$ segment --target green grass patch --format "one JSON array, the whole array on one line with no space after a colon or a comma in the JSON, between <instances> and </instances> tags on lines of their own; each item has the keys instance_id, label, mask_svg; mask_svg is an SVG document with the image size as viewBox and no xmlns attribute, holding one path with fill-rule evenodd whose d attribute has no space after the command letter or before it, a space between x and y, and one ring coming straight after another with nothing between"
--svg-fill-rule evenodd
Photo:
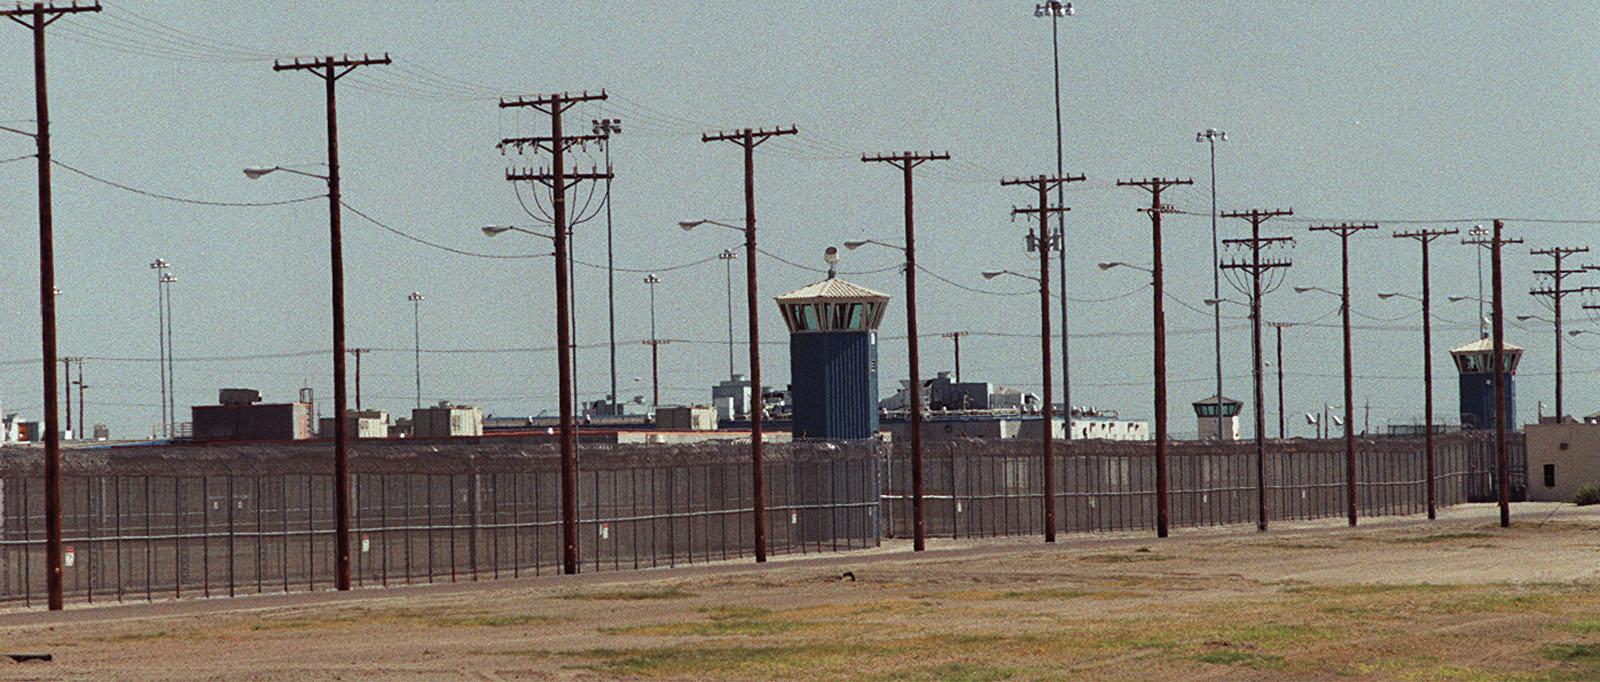
<instances>
[{"instance_id":1,"label":"green grass patch","mask_svg":"<svg viewBox=\"0 0 1600 682\"><path fill-rule=\"evenodd\" d=\"M1562 628L1571 632L1582 634L1600 634L1600 620L1589 619L1570 622L1562 625Z\"/></svg>"},{"instance_id":2,"label":"green grass patch","mask_svg":"<svg viewBox=\"0 0 1600 682\"><path fill-rule=\"evenodd\" d=\"M923 667L893 673L875 679L898 681L905 680L933 680L955 682L993 682L1010 679L1018 674L1016 668L968 663L950 663L939 665Z\"/></svg>"},{"instance_id":3,"label":"green grass patch","mask_svg":"<svg viewBox=\"0 0 1600 682\"><path fill-rule=\"evenodd\" d=\"M1090 593L1084 591L1065 588L1044 588L1046 589L1004 591L996 594L994 599L1003 600L1028 601L1032 602L1045 601L1064 600L1088 596Z\"/></svg>"},{"instance_id":4,"label":"green grass patch","mask_svg":"<svg viewBox=\"0 0 1600 682\"><path fill-rule=\"evenodd\" d=\"M572 600L617 601L641 601L686 599L700 596L677 587L666 587L664 588L592 591L584 592L572 592L556 595L557 599Z\"/></svg>"},{"instance_id":5,"label":"green grass patch","mask_svg":"<svg viewBox=\"0 0 1600 682\"><path fill-rule=\"evenodd\" d=\"M680 636L714 637L725 636L742 636L755 637L776 635L814 625L806 621L776 618L768 609L737 607L715 607L699 610L708 616L708 620L611 628L601 628L599 632L610 635L675 637Z\"/></svg>"},{"instance_id":6,"label":"green grass patch","mask_svg":"<svg viewBox=\"0 0 1600 682\"><path fill-rule=\"evenodd\" d=\"M1261 670L1279 670L1287 667L1287 663L1282 656L1242 651L1228 650L1220 650L1197 655L1191 658L1197 661L1210 664L1243 667Z\"/></svg>"},{"instance_id":7,"label":"green grass patch","mask_svg":"<svg viewBox=\"0 0 1600 682\"><path fill-rule=\"evenodd\" d=\"M1546 645L1541 651L1541 655L1546 659L1565 662L1578 662L1596 664L1600 664L1600 644L1566 643Z\"/></svg>"},{"instance_id":8,"label":"green grass patch","mask_svg":"<svg viewBox=\"0 0 1600 682\"><path fill-rule=\"evenodd\" d=\"M442 627L508 627L560 623L556 618L523 614L511 614L493 615L482 614L445 617L425 618L417 620L419 624Z\"/></svg>"}]
</instances>

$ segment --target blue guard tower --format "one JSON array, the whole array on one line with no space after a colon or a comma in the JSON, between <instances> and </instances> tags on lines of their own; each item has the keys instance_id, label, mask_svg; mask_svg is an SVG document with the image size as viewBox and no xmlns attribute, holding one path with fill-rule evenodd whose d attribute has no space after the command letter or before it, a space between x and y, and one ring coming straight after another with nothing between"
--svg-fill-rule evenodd
<instances>
[{"instance_id":1,"label":"blue guard tower","mask_svg":"<svg viewBox=\"0 0 1600 682\"><path fill-rule=\"evenodd\" d=\"M1463 429L1494 430L1495 397L1493 387L1493 341L1488 338L1482 338L1452 349L1450 352L1459 374L1460 421ZM1520 347L1505 342L1503 346L1505 367L1506 399L1505 414L1507 429L1516 429L1515 373L1524 350Z\"/></svg>"},{"instance_id":2,"label":"blue guard tower","mask_svg":"<svg viewBox=\"0 0 1600 682\"><path fill-rule=\"evenodd\" d=\"M864 439L876 436L878 429L877 331L889 300L887 295L835 278L830 268L829 278L777 297L776 301L791 334L790 352L791 370L792 432L794 439Z\"/></svg>"}]
</instances>

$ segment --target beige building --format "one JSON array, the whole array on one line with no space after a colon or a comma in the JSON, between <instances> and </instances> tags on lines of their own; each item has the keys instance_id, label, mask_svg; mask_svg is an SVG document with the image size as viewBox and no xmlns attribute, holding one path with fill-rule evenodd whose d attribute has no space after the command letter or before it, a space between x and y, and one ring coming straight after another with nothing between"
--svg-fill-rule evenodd
<instances>
[{"instance_id":1,"label":"beige building","mask_svg":"<svg viewBox=\"0 0 1600 682\"><path fill-rule=\"evenodd\" d=\"M483 436L483 415L480 408L469 406L456 405L442 400L437 406L412 410L412 435L419 438L428 437Z\"/></svg>"},{"instance_id":2,"label":"beige building","mask_svg":"<svg viewBox=\"0 0 1600 682\"><path fill-rule=\"evenodd\" d=\"M362 439L389 438L389 413L381 410L347 410L345 427L350 438ZM319 438L334 438L334 422L332 417L324 417L319 420Z\"/></svg>"},{"instance_id":3,"label":"beige building","mask_svg":"<svg viewBox=\"0 0 1600 682\"><path fill-rule=\"evenodd\" d=\"M1525 430L1528 468L1527 499L1531 501L1571 501L1581 486L1600 483L1600 423L1569 423L1526 425Z\"/></svg>"},{"instance_id":4,"label":"beige building","mask_svg":"<svg viewBox=\"0 0 1600 682\"><path fill-rule=\"evenodd\" d=\"M717 429L717 411L709 406L661 406L656 409L655 418L655 427L660 430L695 431L713 431Z\"/></svg>"}]
</instances>

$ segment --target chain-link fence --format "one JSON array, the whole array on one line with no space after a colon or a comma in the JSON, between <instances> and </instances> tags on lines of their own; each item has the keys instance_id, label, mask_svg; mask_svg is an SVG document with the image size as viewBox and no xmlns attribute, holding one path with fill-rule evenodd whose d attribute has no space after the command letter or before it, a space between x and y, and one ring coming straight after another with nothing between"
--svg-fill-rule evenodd
<instances>
[{"instance_id":1,"label":"chain-link fence","mask_svg":"<svg viewBox=\"0 0 1600 682\"><path fill-rule=\"evenodd\" d=\"M64 592L82 601L172 598L318 590L332 587L335 575L335 521L330 455L325 445L134 448L65 451L63 484ZM406 446L359 444L352 454L352 583L369 586L503 578L560 571L560 472L551 446L462 445ZM748 444L687 446L581 446L578 481L580 571L623 570L738 558L753 552L753 505ZM766 449L767 540L770 554L826 552L877 546L881 534L877 446L860 444L770 444ZM0 461L0 602L42 602L46 583L43 487L37 450L6 450Z\"/></svg>"},{"instance_id":2,"label":"chain-link fence","mask_svg":"<svg viewBox=\"0 0 1600 682\"><path fill-rule=\"evenodd\" d=\"M924 516L927 535L957 538L1039 534L1043 527L1043 465L1037 441L960 439L926 443L924 454ZM1056 524L1062 533L1154 529L1156 524L1156 478L1153 443L1074 441L1057 443L1054 451ZM1169 524L1176 527L1255 523L1258 517L1257 469L1253 442L1175 442L1168 445ZM1301 520L1343 516L1347 513L1345 453L1342 440L1302 441L1269 442L1265 459L1268 515L1270 520ZM1422 439L1363 439L1357 443L1357 505L1360 516L1413 514L1426 512L1426 462ZM1496 498L1494 440L1480 434L1454 434L1435 438L1437 505L1441 507ZM890 537L912 535L910 448L903 443L894 446L885 467L884 517ZM1519 493L1525 468L1521 437L1510 441L1513 496Z\"/></svg>"}]
</instances>

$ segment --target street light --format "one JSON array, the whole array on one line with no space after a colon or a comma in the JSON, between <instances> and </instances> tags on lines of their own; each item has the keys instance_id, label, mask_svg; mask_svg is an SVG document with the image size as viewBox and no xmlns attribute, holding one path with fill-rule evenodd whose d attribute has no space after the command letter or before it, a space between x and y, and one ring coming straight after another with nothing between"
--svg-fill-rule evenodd
<instances>
[{"instance_id":1,"label":"street light","mask_svg":"<svg viewBox=\"0 0 1600 682\"><path fill-rule=\"evenodd\" d=\"M249 179L255 180L272 173L279 171L324 180L329 180L329 176L307 172L288 167L276 166L269 167L248 167L243 170L244 175Z\"/></svg>"},{"instance_id":2,"label":"street light","mask_svg":"<svg viewBox=\"0 0 1600 682\"><path fill-rule=\"evenodd\" d=\"M1388 300L1396 297L1403 298L1418 302L1423 302L1424 299L1400 292L1380 292L1376 296L1382 300Z\"/></svg>"},{"instance_id":3,"label":"street light","mask_svg":"<svg viewBox=\"0 0 1600 682\"><path fill-rule=\"evenodd\" d=\"M179 280L176 276L168 272L162 272L159 282L166 288L165 299L165 320L167 343L167 351L166 358L167 368L165 374L167 383L165 394L167 398L167 412L171 421L170 433L175 438L178 434L177 430L178 418L175 405L175 380L173 319L171 286Z\"/></svg>"},{"instance_id":4,"label":"street light","mask_svg":"<svg viewBox=\"0 0 1600 682\"><path fill-rule=\"evenodd\" d=\"M709 219L680 221L677 226L686 231L708 224L740 232L744 235L746 282L747 332L751 394L753 398L749 411L751 426L751 474L755 561L760 564L766 562L766 509L764 459L764 438L763 415L765 400L762 394L759 339L757 277L757 249L751 174L746 174L746 219L743 227ZM746 147L747 155L752 147Z\"/></svg>"},{"instance_id":5,"label":"street light","mask_svg":"<svg viewBox=\"0 0 1600 682\"><path fill-rule=\"evenodd\" d=\"M984 280L991 280L1001 276L1006 275L1017 277L1038 283L1040 281L1038 277L1019 273L1008 270L1001 270L999 271L986 271L981 273Z\"/></svg>"},{"instance_id":6,"label":"street light","mask_svg":"<svg viewBox=\"0 0 1600 682\"><path fill-rule=\"evenodd\" d=\"M1101 262L1096 264L1100 270L1105 271L1120 267L1134 269L1153 274L1153 270L1149 267L1123 262Z\"/></svg>"},{"instance_id":7,"label":"street light","mask_svg":"<svg viewBox=\"0 0 1600 682\"><path fill-rule=\"evenodd\" d=\"M160 378L161 433L163 437L170 437L170 421L168 411L167 388L167 354L166 311L166 288L164 277L166 270L172 266L162 258L158 258L148 266L157 273L158 293L158 341L159 351L158 362Z\"/></svg>"},{"instance_id":8,"label":"street light","mask_svg":"<svg viewBox=\"0 0 1600 682\"><path fill-rule=\"evenodd\" d=\"M650 338L646 345L651 345L652 381L652 410L660 405L659 396L658 351L661 342L657 337L656 314L656 305L655 286L662 281L658 276L652 273L646 276L643 281L649 288L650 316Z\"/></svg>"},{"instance_id":9,"label":"street light","mask_svg":"<svg viewBox=\"0 0 1600 682\"><path fill-rule=\"evenodd\" d=\"M733 303L732 270L733 261L737 258L737 252L732 249L726 249L718 254L718 259L723 261L725 265L727 300L727 321L729 368L729 379L732 380L735 374ZM734 416L730 411L730 418Z\"/></svg>"},{"instance_id":10,"label":"street light","mask_svg":"<svg viewBox=\"0 0 1600 682\"><path fill-rule=\"evenodd\" d=\"M1036 4L1034 16L1039 18L1050 17L1055 126L1056 178L1064 177L1064 158L1059 31L1059 18L1075 14L1072 2L1048 1ZM1071 387L1070 336L1067 255L1064 215L1057 215L1060 227L1054 246L1058 249L1061 332L1062 399L1066 409L1066 439L1071 441ZM1045 215L1041 213L1042 220L1039 238L1042 248L1050 248L1050 233ZM1047 538L1053 541L1053 506L1046 518ZM1058 206L1065 205L1063 184L1056 184L1056 202ZM1047 500L1053 505L1053 499L1047 494ZM1045 206L1041 200L1041 209Z\"/></svg>"},{"instance_id":11,"label":"street light","mask_svg":"<svg viewBox=\"0 0 1600 682\"><path fill-rule=\"evenodd\" d=\"M424 296L417 291L413 291L407 298L413 303L414 313L414 348L415 364L416 408L420 410L422 403L421 398L422 394L420 372L420 302L424 300Z\"/></svg>"},{"instance_id":12,"label":"street light","mask_svg":"<svg viewBox=\"0 0 1600 682\"><path fill-rule=\"evenodd\" d=\"M617 361L615 294L614 237L612 214L611 190L612 178L608 175L605 182L605 191L607 266L608 325L609 345L610 393L610 404L606 407L613 416L618 412ZM602 144L605 155L605 168L612 169L610 144L612 136L622 133L621 119L617 118L603 118L591 120L593 134L602 136Z\"/></svg>"},{"instance_id":13,"label":"street light","mask_svg":"<svg viewBox=\"0 0 1600 682\"><path fill-rule=\"evenodd\" d=\"M1211 260L1213 275L1213 298L1221 299L1220 288L1220 241L1219 243L1216 179L1216 142L1229 140L1227 133L1209 127L1206 131L1196 132L1196 142L1208 143L1210 154L1210 194L1211 202L1210 215L1213 256ZM1214 340L1216 395L1220 398L1223 392L1222 379L1221 346L1221 319L1220 308L1213 312L1214 322ZM1222 439L1222 422L1218 421L1218 440Z\"/></svg>"},{"instance_id":14,"label":"street light","mask_svg":"<svg viewBox=\"0 0 1600 682\"><path fill-rule=\"evenodd\" d=\"M338 591L348 591L350 587L350 481L349 476L346 379L346 364L344 280L344 261L342 253L340 181L335 130L333 120L333 77L330 70L328 81L329 133L328 146L328 175L322 175L281 166L251 167L243 170L245 177L255 180L278 171L323 180L328 188L331 304L333 321L332 330L335 454L334 471L335 541L336 565L335 586Z\"/></svg>"}]
</instances>

